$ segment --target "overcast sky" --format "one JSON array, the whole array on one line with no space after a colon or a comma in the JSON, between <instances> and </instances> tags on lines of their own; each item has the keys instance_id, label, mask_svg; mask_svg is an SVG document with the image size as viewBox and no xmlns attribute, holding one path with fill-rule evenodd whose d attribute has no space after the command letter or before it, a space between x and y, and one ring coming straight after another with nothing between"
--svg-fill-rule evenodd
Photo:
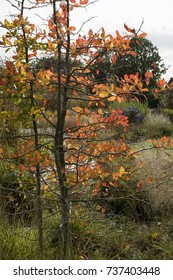
<instances>
[{"instance_id":1,"label":"overcast sky","mask_svg":"<svg viewBox=\"0 0 173 280\"><path fill-rule=\"evenodd\" d=\"M87 9L78 10L73 18L74 24L71 21L71 25L80 25L80 23L84 22L91 17L95 17L86 24L85 30L92 28L96 30L103 26L108 33L114 33L117 29L122 33L126 30L122 29L125 22L129 27L138 29L144 19L144 23L141 29L148 34L147 38L151 40L154 45L158 47L160 55L164 62L166 66L170 66L165 77L168 81L170 77L173 77L173 0L145 0L141 1L137 0L97 0L94 4L90 5ZM0 10L0 21L2 21L10 11L10 6L6 0L0 0L1 7ZM46 8L41 13L41 15L45 14L46 17L48 17L49 13Z\"/></svg>"}]
</instances>

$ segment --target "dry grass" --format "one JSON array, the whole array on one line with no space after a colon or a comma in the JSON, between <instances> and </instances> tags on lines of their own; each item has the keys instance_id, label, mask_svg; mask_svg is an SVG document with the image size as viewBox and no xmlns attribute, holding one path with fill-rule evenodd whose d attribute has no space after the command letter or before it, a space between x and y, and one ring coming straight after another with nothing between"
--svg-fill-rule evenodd
<instances>
[{"instance_id":1,"label":"dry grass","mask_svg":"<svg viewBox=\"0 0 173 280\"><path fill-rule=\"evenodd\" d=\"M169 213L173 213L173 151L150 149L146 150L145 149L139 153L139 157L137 158L137 162L141 161L143 165L141 169L138 172L138 176L139 180L145 180L149 177L149 182L144 185L148 193L149 198L152 204L156 211L160 211ZM140 144L140 148L147 145L144 143Z\"/></svg>"}]
</instances>

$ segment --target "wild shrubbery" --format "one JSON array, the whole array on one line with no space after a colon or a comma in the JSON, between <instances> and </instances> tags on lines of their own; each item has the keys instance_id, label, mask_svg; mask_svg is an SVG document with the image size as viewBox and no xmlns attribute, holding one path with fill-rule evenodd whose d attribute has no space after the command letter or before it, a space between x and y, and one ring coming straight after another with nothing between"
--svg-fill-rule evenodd
<instances>
[{"instance_id":1,"label":"wild shrubbery","mask_svg":"<svg viewBox=\"0 0 173 280\"><path fill-rule=\"evenodd\" d=\"M4 217L8 218L10 222L19 221L26 223L30 223L33 218L35 214L35 200L34 195L35 197L34 188L35 188L33 178L29 175L25 174L24 176L18 174L17 170L11 170L10 164L6 164L2 163L0 166L0 179L1 177L0 186L0 201L1 206L0 210Z\"/></svg>"}]
</instances>

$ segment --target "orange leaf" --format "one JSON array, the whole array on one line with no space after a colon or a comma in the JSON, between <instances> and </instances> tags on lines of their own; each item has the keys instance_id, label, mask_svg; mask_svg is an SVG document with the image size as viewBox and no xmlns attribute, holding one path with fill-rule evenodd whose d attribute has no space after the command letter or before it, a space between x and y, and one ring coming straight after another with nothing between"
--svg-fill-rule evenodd
<instances>
[{"instance_id":1,"label":"orange leaf","mask_svg":"<svg viewBox=\"0 0 173 280\"><path fill-rule=\"evenodd\" d=\"M2 78L0 82L0 85L6 85L7 83L7 79L6 78Z\"/></svg>"},{"instance_id":2,"label":"orange leaf","mask_svg":"<svg viewBox=\"0 0 173 280\"><path fill-rule=\"evenodd\" d=\"M69 27L69 31L73 32L71 31L76 31L76 27L72 26Z\"/></svg>"},{"instance_id":3,"label":"orange leaf","mask_svg":"<svg viewBox=\"0 0 173 280\"><path fill-rule=\"evenodd\" d=\"M22 164L21 165L20 163L19 168L21 171L26 171L26 167Z\"/></svg>"},{"instance_id":4,"label":"orange leaf","mask_svg":"<svg viewBox=\"0 0 173 280\"><path fill-rule=\"evenodd\" d=\"M165 86L166 84L166 83L165 79L162 79L158 81L158 86L161 87Z\"/></svg>"},{"instance_id":5,"label":"orange leaf","mask_svg":"<svg viewBox=\"0 0 173 280\"><path fill-rule=\"evenodd\" d=\"M47 158L44 162L44 164L46 167L50 166L50 162Z\"/></svg>"},{"instance_id":6,"label":"orange leaf","mask_svg":"<svg viewBox=\"0 0 173 280\"><path fill-rule=\"evenodd\" d=\"M113 65L115 63L117 58L115 54L113 54L111 58Z\"/></svg>"},{"instance_id":7,"label":"orange leaf","mask_svg":"<svg viewBox=\"0 0 173 280\"><path fill-rule=\"evenodd\" d=\"M91 28L88 32L89 37L92 37L93 35L93 30Z\"/></svg>"},{"instance_id":8,"label":"orange leaf","mask_svg":"<svg viewBox=\"0 0 173 280\"><path fill-rule=\"evenodd\" d=\"M31 166L30 169L33 173L35 171L35 167L33 166Z\"/></svg>"},{"instance_id":9,"label":"orange leaf","mask_svg":"<svg viewBox=\"0 0 173 280\"><path fill-rule=\"evenodd\" d=\"M6 68L10 71L12 71L14 68L14 66L12 62L10 61L6 61L5 64L6 64Z\"/></svg>"},{"instance_id":10,"label":"orange leaf","mask_svg":"<svg viewBox=\"0 0 173 280\"><path fill-rule=\"evenodd\" d=\"M10 166L11 169L14 170L16 166L15 163L11 163Z\"/></svg>"},{"instance_id":11,"label":"orange leaf","mask_svg":"<svg viewBox=\"0 0 173 280\"><path fill-rule=\"evenodd\" d=\"M90 0L80 0L80 5L84 5L89 3L87 2Z\"/></svg>"},{"instance_id":12,"label":"orange leaf","mask_svg":"<svg viewBox=\"0 0 173 280\"><path fill-rule=\"evenodd\" d=\"M99 108L98 111L98 112L101 116L103 114L103 110Z\"/></svg>"},{"instance_id":13,"label":"orange leaf","mask_svg":"<svg viewBox=\"0 0 173 280\"><path fill-rule=\"evenodd\" d=\"M126 174L124 167L121 166L119 170L119 175L120 177L125 174Z\"/></svg>"},{"instance_id":14,"label":"orange leaf","mask_svg":"<svg viewBox=\"0 0 173 280\"><path fill-rule=\"evenodd\" d=\"M147 36L147 33L144 32L137 37L142 38L143 38Z\"/></svg>"},{"instance_id":15,"label":"orange leaf","mask_svg":"<svg viewBox=\"0 0 173 280\"><path fill-rule=\"evenodd\" d=\"M129 28L124 22L124 27L127 31L131 33L135 33L135 29L133 29Z\"/></svg>"},{"instance_id":16,"label":"orange leaf","mask_svg":"<svg viewBox=\"0 0 173 280\"><path fill-rule=\"evenodd\" d=\"M102 26L102 30L101 28L102 32L101 37L104 38L105 36L105 30Z\"/></svg>"},{"instance_id":17,"label":"orange leaf","mask_svg":"<svg viewBox=\"0 0 173 280\"><path fill-rule=\"evenodd\" d=\"M151 72L147 71L145 74L145 77L148 78L153 78L153 74Z\"/></svg>"},{"instance_id":18,"label":"orange leaf","mask_svg":"<svg viewBox=\"0 0 173 280\"><path fill-rule=\"evenodd\" d=\"M74 107L72 108L75 112L79 113L83 112L83 109L80 107Z\"/></svg>"}]
</instances>

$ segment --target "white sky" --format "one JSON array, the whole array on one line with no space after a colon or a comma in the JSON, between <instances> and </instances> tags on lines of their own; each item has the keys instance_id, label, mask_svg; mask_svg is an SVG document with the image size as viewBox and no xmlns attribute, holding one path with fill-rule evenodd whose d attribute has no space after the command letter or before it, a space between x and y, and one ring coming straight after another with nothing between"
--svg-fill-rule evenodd
<instances>
[{"instance_id":1,"label":"white sky","mask_svg":"<svg viewBox=\"0 0 173 280\"><path fill-rule=\"evenodd\" d=\"M173 77L173 0L142 0L144 1L136 0L96 0L94 4L92 4L86 9L77 9L77 12L72 19L71 25L76 25L80 26L81 23L86 21L91 17L96 17L88 22L85 27L85 31L91 28L97 30L103 26L107 33L114 33L117 29L121 33L125 32L123 26L125 22L129 27L137 29L139 28L144 18L144 23L141 29L148 34L147 38L151 40L154 45L158 47L160 55L164 62L166 66L170 66L165 77L168 81L170 77ZM9 13L11 11L10 6L6 0L0 0L0 21L2 21ZM48 17L49 13L45 7L44 10L38 12L43 16Z\"/></svg>"}]
</instances>

